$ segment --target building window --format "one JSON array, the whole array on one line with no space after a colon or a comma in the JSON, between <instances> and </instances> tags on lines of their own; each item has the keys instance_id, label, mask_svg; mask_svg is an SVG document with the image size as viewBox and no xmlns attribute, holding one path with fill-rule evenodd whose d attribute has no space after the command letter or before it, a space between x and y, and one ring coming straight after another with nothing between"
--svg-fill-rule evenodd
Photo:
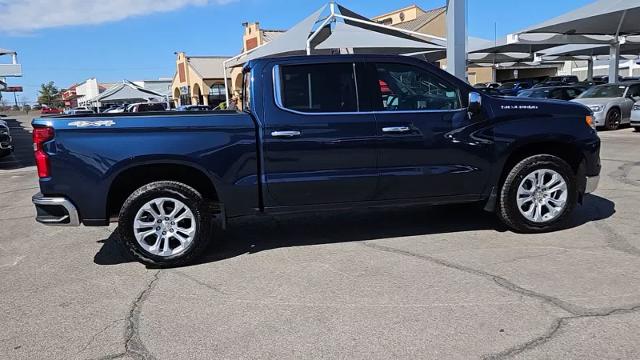
<instances>
[{"instance_id":1,"label":"building window","mask_svg":"<svg viewBox=\"0 0 640 360\"><path fill-rule=\"evenodd\" d=\"M392 25L393 21L393 19L391 18L386 18L381 20L378 22L384 25L388 25L386 26Z\"/></svg>"},{"instance_id":2,"label":"building window","mask_svg":"<svg viewBox=\"0 0 640 360\"><path fill-rule=\"evenodd\" d=\"M209 106L211 106L215 107L226 100L225 90L225 86L222 84L212 84L209 90L208 101Z\"/></svg>"}]
</instances>

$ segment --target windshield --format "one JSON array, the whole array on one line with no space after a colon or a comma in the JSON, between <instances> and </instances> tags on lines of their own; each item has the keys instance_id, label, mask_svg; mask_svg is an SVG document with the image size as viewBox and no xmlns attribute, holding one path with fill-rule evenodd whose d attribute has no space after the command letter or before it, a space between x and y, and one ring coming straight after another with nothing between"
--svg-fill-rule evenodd
<instances>
[{"instance_id":1,"label":"windshield","mask_svg":"<svg viewBox=\"0 0 640 360\"><path fill-rule=\"evenodd\" d=\"M498 88L501 89L513 89L516 85L518 83L514 82L505 82Z\"/></svg>"},{"instance_id":2,"label":"windshield","mask_svg":"<svg viewBox=\"0 0 640 360\"><path fill-rule=\"evenodd\" d=\"M623 97L627 86L621 85L602 85L600 86L593 87L587 90L578 97L582 98L610 98Z\"/></svg>"},{"instance_id":3,"label":"windshield","mask_svg":"<svg viewBox=\"0 0 640 360\"><path fill-rule=\"evenodd\" d=\"M550 91L551 90L548 89L544 90L525 90L521 92L516 96L518 97L539 98L548 98L549 96Z\"/></svg>"}]
</instances>

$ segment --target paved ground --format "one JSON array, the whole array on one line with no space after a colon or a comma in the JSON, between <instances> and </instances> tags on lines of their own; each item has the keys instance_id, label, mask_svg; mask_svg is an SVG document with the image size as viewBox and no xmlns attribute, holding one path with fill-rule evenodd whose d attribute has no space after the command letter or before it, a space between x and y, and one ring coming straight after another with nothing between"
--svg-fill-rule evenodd
<instances>
[{"instance_id":1,"label":"paved ground","mask_svg":"<svg viewBox=\"0 0 640 360\"><path fill-rule=\"evenodd\" d=\"M19 156L0 162L0 359L146 358L171 359L299 358L518 359L640 359L640 240L638 222L640 203L640 135L628 129L602 134L604 167L601 188L578 209L570 229L552 234L520 235L506 231L491 216L473 207L446 207L249 219L233 222L219 249L211 249L200 265L163 271L147 269L124 256L114 241L113 228L47 228L34 223L30 197L37 187L27 133L14 121Z\"/></svg>"}]
</instances>

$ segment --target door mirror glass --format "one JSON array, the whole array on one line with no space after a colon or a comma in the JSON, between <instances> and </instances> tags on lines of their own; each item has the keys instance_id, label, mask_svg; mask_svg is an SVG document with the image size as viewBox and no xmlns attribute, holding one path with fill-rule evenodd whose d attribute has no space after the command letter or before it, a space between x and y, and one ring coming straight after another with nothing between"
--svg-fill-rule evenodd
<instances>
[{"instance_id":1,"label":"door mirror glass","mask_svg":"<svg viewBox=\"0 0 640 360\"><path fill-rule=\"evenodd\" d=\"M468 111L471 113L479 113L481 109L482 97L479 93L475 92L470 92L469 95L468 107Z\"/></svg>"}]
</instances>

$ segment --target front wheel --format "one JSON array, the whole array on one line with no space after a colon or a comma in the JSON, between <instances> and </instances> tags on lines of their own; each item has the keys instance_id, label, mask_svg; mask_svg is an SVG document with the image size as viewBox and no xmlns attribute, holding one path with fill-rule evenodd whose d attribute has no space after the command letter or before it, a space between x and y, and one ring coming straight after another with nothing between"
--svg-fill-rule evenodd
<instances>
[{"instance_id":1,"label":"front wheel","mask_svg":"<svg viewBox=\"0 0 640 360\"><path fill-rule=\"evenodd\" d=\"M554 231L561 227L576 206L578 193L577 188L576 176L571 167L561 158L551 155L537 155L525 159L518 163L509 173L505 180L500 193L499 210L498 214L502 221L513 230L530 233Z\"/></svg>"},{"instance_id":2,"label":"front wheel","mask_svg":"<svg viewBox=\"0 0 640 360\"><path fill-rule=\"evenodd\" d=\"M194 189L182 183L167 181L160 181L148 184L135 191L125 202L121 209L119 219L119 238L123 245L135 259L147 265L159 267L170 267L186 265L194 260L206 247L209 242L211 233L211 219L206 212L205 202L201 195Z\"/></svg>"},{"instance_id":3,"label":"front wheel","mask_svg":"<svg viewBox=\"0 0 640 360\"><path fill-rule=\"evenodd\" d=\"M608 111L605 122L605 126L606 130L616 130L620 127L621 123L621 119L622 119L620 110L616 108L614 108Z\"/></svg>"}]
</instances>

